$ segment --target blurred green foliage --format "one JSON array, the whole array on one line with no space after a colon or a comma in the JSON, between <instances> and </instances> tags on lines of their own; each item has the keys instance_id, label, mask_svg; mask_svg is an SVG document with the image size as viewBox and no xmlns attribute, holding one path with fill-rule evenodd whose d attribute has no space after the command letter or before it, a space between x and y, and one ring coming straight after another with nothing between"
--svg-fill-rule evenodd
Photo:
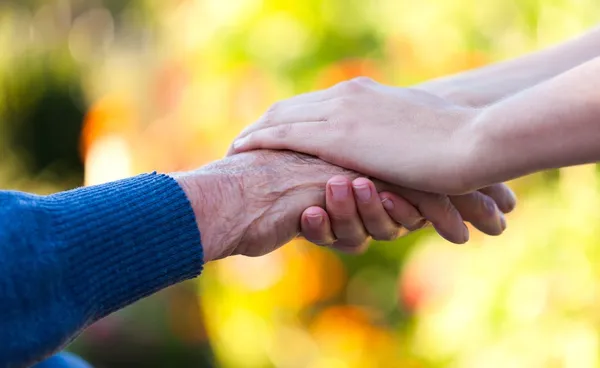
<instances>
[{"instance_id":1,"label":"blurred green foliage","mask_svg":"<svg viewBox=\"0 0 600 368\"><path fill-rule=\"evenodd\" d=\"M515 56L573 37L598 22L600 5L596 0L424 0L339 0L294 2L287 0L207 0L135 1L32 0L0 2L0 154L0 181L7 187L45 193L85 183L92 184L149 170L181 170L219 159L238 131L258 117L271 103L298 93L325 87L354 76L367 75L387 84L406 85ZM99 367L161 366L194 367L595 367L600 365L598 303L600 196L596 170L588 166L531 176L513 183L521 198L520 208L509 219L509 231L499 238L476 236L468 247L452 247L430 232L421 232L390 244L374 243L367 255L356 257L340 255L298 241L269 256L254 259L234 258L208 266L200 279L157 294L92 326L70 347Z\"/></svg>"}]
</instances>

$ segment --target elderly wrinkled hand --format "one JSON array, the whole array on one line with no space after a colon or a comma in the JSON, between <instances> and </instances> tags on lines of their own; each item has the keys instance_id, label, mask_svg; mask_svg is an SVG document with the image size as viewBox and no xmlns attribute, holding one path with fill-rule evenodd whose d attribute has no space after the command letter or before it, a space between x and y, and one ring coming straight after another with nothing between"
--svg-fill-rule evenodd
<instances>
[{"instance_id":1,"label":"elderly wrinkled hand","mask_svg":"<svg viewBox=\"0 0 600 368\"><path fill-rule=\"evenodd\" d=\"M393 220L378 223L380 235L390 239L397 236L401 221L410 218L411 206L419 210L420 214L412 217L430 221L440 234L453 242L462 243L468 239L468 232L463 221L471 221L479 228L490 233L502 233L502 214L498 207L509 206L511 193L500 187L489 197L478 192L463 196L451 197L396 187L380 182L372 183L359 178L359 174L324 162L316 158L291 152L277 151L254 151L229 157L210 164L194 172L179 174L176 178L192 203L201 233L205 262L237 254L256 256L267 254L291 240L303 231L310 240L327 243L329 239L318 241L314 234L327 234L329 225L333 225L338 240L333 246L344 251L362 251L368 234L374 228L364 229L358 219L358 209L365 214L371 213L376 218L383 218L389 214L384 212L381 199L386 198L395 204L396 211L389 211ZM350 179L356 184L367 185L372 192L368 200L359 200L357 209L353 199L356 188L351 187ZM318 210L326 207L331 214L315 226L310 225L309 217L323 213ZM342 196L334 194L334 188L341 183L347 189ZM386 192L376 195L375 185Z\"/></svg>"},{"instance_id":2,"label":"elderly wrinkled hand","mask_svg":"<svg viewBox=\"0 0 600 368\"><path fill-rule=\"evenodd\" d=\"M510 212L516 207L516 198L511 190L504 184L497 184L469 194L456 196L434 195L379 183L378 187L394 190L377 193L376 185L368 178L359 178L352 181L340 175L328 180L326 195L326 208L311 207L304 211L302 218L302 235L313 243L321 245L330 245L338 249L355 253L359 253L365 250L371 237L377 240L391 240L417 230L431 223L428 219L435 219L434 224L438 233L448 240L457 243L467 242L469 235L465 228L459 226L453 219L458 215L465 221L469 222L482 232L489 235L499 235L507 228L504 214ZM336 187L346 187L341 196L335 194Z\"/></svg>"}]
</instances>

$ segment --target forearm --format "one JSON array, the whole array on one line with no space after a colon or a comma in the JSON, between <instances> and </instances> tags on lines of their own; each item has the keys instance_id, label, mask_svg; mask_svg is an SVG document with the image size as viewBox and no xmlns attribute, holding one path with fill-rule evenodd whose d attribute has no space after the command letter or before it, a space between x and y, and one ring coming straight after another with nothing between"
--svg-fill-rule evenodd
<instances>
[{"instance_id":1,"label":"forearm","mask_svg":"<svg viewBox=\"0 0 600 368\"><path fill-rule=\"evenodd\" d=\"M199 234L193 211L185 194L173 179L164 175L149 174L117 182L42 197L18 192L0 192L0 362L7 367L28 365L49 355L69 342L85 327L112 312L172 284L198 275L202 267L203 257Z\"/></svg>"},{"instance_id":2,"label":"forearm","mask_svg":"<svg viewBox=\"0 0 600 368\"><path fill-rule=\"evenodd\" d=\"M552 79L482 110L474 124L473 135L474 151L478 157L475 169L476 175L483 180L480 185L503 181L542 170L595 162L600 161L600 92L597 87L600 83L600 58L595 58Z\"/></svg>"},{"instance_id":3,"label":"forearm","mask_svg":"<svg viewBox=\"0 0 600 368\"><path fill-rule=\"evenodd\" d=\"M600 26L576 38L555 46L514 59L485 67L426 82L415 87L449 99L456 103L472 106L482 106L490 104L549 79L596 57L600 55Z\"/></svg>"}]
</instances>

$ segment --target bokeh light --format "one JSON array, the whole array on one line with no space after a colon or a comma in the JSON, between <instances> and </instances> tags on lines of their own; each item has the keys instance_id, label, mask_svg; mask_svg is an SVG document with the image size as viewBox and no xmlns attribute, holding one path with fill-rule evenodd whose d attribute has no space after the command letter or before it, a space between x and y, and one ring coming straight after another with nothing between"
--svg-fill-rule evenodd
<instances>
[{"instance_id":1,"label":"bokeh light","mask_svg":"<svg viewBox=\"0 0 600 368\"><path fill-rule=\"evenodd\" d=\"M404 86L530 52L582 33L600 20L600 4L597 0L509 1L483 0L309 0L298 2L279 0L181 0L159 1L93 0L1 1L0 6L0 153L0 180L4 187L46 193L84 184L95 184L150 171L175 171L191 169L222 157L238 132L259 117L275 101L365 74L386 84ZM375 242L366 256L345 256L299 240L263 258L234 257L208 265L200 278L163 291L93 325L70 348L98 367L174 366L354 368L381 367L599 367L600 301L600 187L595 164L532 176L510 183L522 199L516 212L508 216L508 231L498 239L475 234L467 247L450 246L429 230L387 244Z\"/></svg>"}]
</instances>

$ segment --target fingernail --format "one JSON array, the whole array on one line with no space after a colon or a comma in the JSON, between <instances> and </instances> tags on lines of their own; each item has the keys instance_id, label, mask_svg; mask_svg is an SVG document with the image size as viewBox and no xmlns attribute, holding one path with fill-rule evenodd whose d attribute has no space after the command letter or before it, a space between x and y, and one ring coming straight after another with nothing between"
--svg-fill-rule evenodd
<instances>
[{"instance_id":1,"label":"fingernail","mask_svg":"<svg viewBox=\"0 0 600 368\"><path fill-rule=\"evenodd\" d=\"M409 224L406 225L407 228L412 231L422 228L426 223L426 220L422 218L419 218Z\"/></svg>"},{"instance_id":2,"label":"fingernail","mask_svg":"<svg viewBox=\"0 0 600 368\"><path fill-rule=\"evenodd\" d=\"M394 205L392 201L388 198L384 198L382 202L383 207L387 210L390 211L394 209Z\"/></svg>"},{"instance_id":3,"label":"fingernail","mask_svg":"<svg viewBox=\"0 0 600 368\"><path fill-rule=\"evenodd\" d=\"M245 137L234 141L233 146L234 150L240 150L247 143L248 139L249 138Z\"/></svg>"},{"instance_id":4,"label":"fingernail","mask_svg":"<svg viewBox=\"0 0 600 368\"><path fill-rule=\"evenodd\" d=\"M511 210L512 211L516 206L517 202L517 198L515 194L512 190L509 189L509 193L510 197L507 200L507 208Z\"/></svg>"},{"instance_id":5,"label":"fingernail","mask_svg":"<svg viewBox=\"0 0 600 368\"><path fill-rule=\"evenodd\" d=\"M505 217L503 214L500 214L500 224L503 232L507 227L507 225Z\"/></svg>"},{"instance_id":6,"label":"fingernail","mask_svg":"<svg viewBox=\"0 0 600 368\"><path fill-rule=\"evenodd\" d=\"M322 215L318 215L318 214L316 215L308 215L307 218L308 224L314 227L320 226L323 221L323 219Z\"/></svg>"},{"instance_id":7,"label":"fingernail","mask_svg":"<svg viewBox=\"0 0 600 368\"><path fill-rule=\"evenodd\" d=\"M370 187L367 185L363 185L355 186L357 185L353 186L353 187L357 196L360 201L364 202L368 202L371 198L372 195Z\"/></svg>"},{"instance_id":8,"label":"fingernail","mask_svg":"<svg viewBox=\"0 0 600 368\"><path fill-rule=\"evenodd\" d=\"M467 227L463 223L463 235L464 243L468 242L469 238L469 231Z\"/></svg>"},{"instance_id":9,"label":"fingernail","mask_svg":"<svg viewBox=\"0 0 600 368\"><path fill-rule=\"evenodd\" d=\"M345 200L348 196L348 186L346 183L336 182L338 183L334 182L330 184L332 193L334 200L339 201Z\"/></svg>"}]
</instances>

